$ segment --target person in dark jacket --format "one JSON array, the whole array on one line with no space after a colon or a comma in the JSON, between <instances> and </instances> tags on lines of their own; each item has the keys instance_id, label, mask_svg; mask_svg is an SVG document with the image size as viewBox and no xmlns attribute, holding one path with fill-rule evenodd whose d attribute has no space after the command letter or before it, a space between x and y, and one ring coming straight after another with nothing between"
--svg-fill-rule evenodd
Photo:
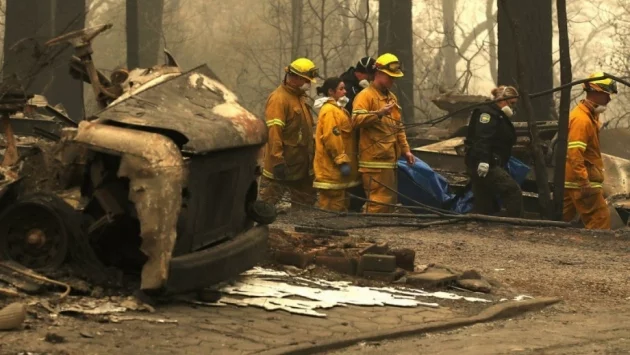
<instances>
[{"instance_id":1,"label":"person in dark jacket","mask_svg":"<svg viewBox=\"0 0 630 355\"><path fill-rule=\"evenodd\" d=\"M344 81L344 83L347 91L345 96L348 98L348 102L345 107L348 112L352 112L354 98L361 90L369 86L369 80L373 77L375 70L375 60L371 57L367 56L360 59L355 67L351 67L339 77Z\"/></svg>"},{"instance_id":2,"label":"person in dark jacket","mask_svg":"<svg viewBox=\"0 0 630 355\"><path fill-rule=\"evenodd\" d=\"M512 149L516 142L516 132L510 119L514 113L514 107L518 101L517 97L486 105L474 110L471 117L465 142L466 150L465 160L468 174L471 179L474 198L473 213L492 214L495 210L496 197L499 196L510 217L522 217L523 209L522 192L519 185L510 175L507 170L507 163L511 156ZM493 100L518 96L517 90L511 86L500 86L492 90Z\"/></svg>"},{"instance_id":3,"label":"person in dark jacket","mask_svg":"<svg viewBox=\"0 0 630 355\"><path fill-rule=\"evenodd\" d=\"M345 108L348 112L352 112L354 99L359 92L370 85L370 82L373 78L376 68L375 70L376 61L371 57L367 56L360 59L354 67L350 67L347 71L340 75L345 85L347 101ZM356 212L360 212L364 204L362 199L366 198L362 184L351 188L347 191L352 195L360 197L358 199L351 197L350 202L349 211ZM358 130L356 133L358 142Z\"/></svg>"}]
</instances>

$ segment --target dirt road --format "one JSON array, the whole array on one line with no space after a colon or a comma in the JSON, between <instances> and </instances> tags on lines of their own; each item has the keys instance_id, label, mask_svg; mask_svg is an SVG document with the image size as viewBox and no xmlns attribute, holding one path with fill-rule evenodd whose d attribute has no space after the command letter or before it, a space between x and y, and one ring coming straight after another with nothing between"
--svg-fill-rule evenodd
<instances>
[{"instance_id":1,"label":"dirt road","mask_svg":"<svg viewBox=\"0 0 630 355\"><path fill-rule=\"evenodd\" d=\"M626 354L630 353L630 275L627 271L630 259L630 240L625 236L616 236L611 233L596 233L574 230L513 228L473 224L464 226L417 231L409 230L405 231L373 230L366 232L378 239L405 245L417 250L417 260L444 264L464 269L473 268L501 282L507 289L532 295L561 297L565 302L541 312L510 320L472 326L450 332L438 333L376 344L364 344L337 352L341 354L415 354L419 353L434 354Z\"/></svg>"},{"instance_id":2,"label":"dirt road","mask_svg":"<svg viewBox=\"0 0 630 355\"><path fill-rule=\"evenodd\" d=\"M542 311L510 320L468 327L451 332L430 334L421 337L356 346L342 350L337 353L396 354L502 354L506 353L583 354L595 352L615 354L630 353L630 282L627 268L630 257L630 238L609 233L593 233L575 230L520 228L472 223L419 230L410 228L395 228L354 230L353 234L416 250L417 264L437 263L461 269L474 269L502 284L497 296L520 294L561 297L565 302ZM401 324L435 321L464 314L471 310L451 303L437 310L428 309L372 308L351 307L326 311L331 315L326 320L249 308L223 307L192 307L188 305L174 304L158 308L157 317L177 320L178 324L157 324L140 321L128 321L120 323L98 323L91 319L61 316L57 319L30 319L26 330L0 333L0 354L15 354L25 351L41 354L139 354L248 354L306 341L326 339L378 329L395 328ZM44 340L49 333L61 335L65 342L53 344ZM283 219L277 226L287 228L293 219Z\"/></svg>"}]
</instances>

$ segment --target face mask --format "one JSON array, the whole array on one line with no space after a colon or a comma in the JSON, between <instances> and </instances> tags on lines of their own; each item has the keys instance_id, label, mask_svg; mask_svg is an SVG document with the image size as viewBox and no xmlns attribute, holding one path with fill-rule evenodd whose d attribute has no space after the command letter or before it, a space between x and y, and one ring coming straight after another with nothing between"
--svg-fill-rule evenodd
<instances>
[{"instance_id":1,"label":"face mask","mask_svg":"<svg viewBox=\"0 0 630 355\"><path fill-rule=\"evenodd\" d=\"M358 83L360 87L365 88L369 87L369 81L365 79L362 80L358 82L360 83Z\"/></svg>"},{"instance_id":2,"label":"face mask","mask_svg":"<svg viewBox=\"0 0 630 355\"><path fill-rule=\"evenodd\" d=\"M344 97L339 98L337 102L337 103L340 107L344 107L348 104L349 100L346 96L342 96Z\"/></svg>"},{"instance_id":3,"label":"face mask","mask_svg":"<svg viewBox=\"0 0 630 355\"><path fill-rule=\"evenodd\" d=\"M506 105L507 106L502 107L501 109L504 114L508 117L512 117L514 114L514 112L511 107Z\"/></svg>"},{"instance_id":4,"label":"face mask","mask_svg":"<svg viewBox=\"0 0 630 355\"><path fill-rule=\"evenodd\" d=\"M607 110L607 106L601 105L598 106L594 108L594 113L598 114L601 113L602 113Z\"/></svg>"},{"instance_id":5,"label":"face mask","mask_svg":"<svg viewBox=\"0 0 630 355\"><path fill-rule=\"evenodd\" d=\"M311 84L312 83L308 82L304 84L299 88L302 90L306 92L310 91L311 87Z\"/></svg>"}]
</instances>

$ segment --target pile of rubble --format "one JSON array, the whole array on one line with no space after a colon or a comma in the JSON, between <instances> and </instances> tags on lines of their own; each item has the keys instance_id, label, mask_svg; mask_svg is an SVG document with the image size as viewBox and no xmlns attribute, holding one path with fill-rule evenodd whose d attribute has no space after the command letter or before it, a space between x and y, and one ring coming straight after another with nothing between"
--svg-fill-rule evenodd
<instances>
[{"instance_id":1,"label":"pile of rubble","mask_svg":"<svg viewBox=\"0 0 630 355\"><path fill-rule=\"evenodd\" d=\"M27 327L34 322L43 320L49 324L60 325L60 316L78 316L82 318L91 318L96 321L117 323L129 320L138 320L157 323L177 323L176 320L140 315L141 312L155 313L155 309L149 304L136 295L132 295L127 290L113 289L105 290L98 286L94 286L83 280L72 276L63 276L61 280L53 279L12 261L0 261L0 330L13 330ZM120 315L126 312L135 312L130 315Z\"/></svg>"},{"instance_id":2,"label":"pile of rubble","mask_svg":"<svg viewBox=\"0 0 630 355\"><path fill-rule=\"evenodd\" d=\"M435 289L447 287L454 287L476 292L490 293L492 289L492 284L474 270L464 271L455 270L446 266L434 264L416 264L415 251L405 248L393 249L386 243L378 243L355 237L351 237L345 232L318 228L300 227L295 227L295 233L274 228L270 232L270 247L273 260L279 264L305 269L312 267L322 267L341 274L387 283L405 284L424 289Z\"/></svg>"}]
</instances>

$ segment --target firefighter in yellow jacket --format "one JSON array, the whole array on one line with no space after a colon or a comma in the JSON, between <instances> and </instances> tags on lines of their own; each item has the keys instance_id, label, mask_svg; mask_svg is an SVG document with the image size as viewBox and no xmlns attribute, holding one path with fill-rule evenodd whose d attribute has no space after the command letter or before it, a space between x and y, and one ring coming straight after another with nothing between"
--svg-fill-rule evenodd
<instances>
[{"instance_id":1,"label":"firefighter in yellow jacket","mask_svg":"<svg viewBox=\"0 0 630 355\"><path fill-rule=\"evenodd\" d=\"M599 115L605 111L612 95L617 93L616 81L610 79L602 79L582 84L587 96L570 112L569 123L567 156L565 168L565 182L563 212L563 220L570 221L578 214L587 229L610 229L610 214L603 193L602 184L604 180L603 169L603 161L601 155L599 137L600 122ZM601 77L603 73L591 74L590 78Z\"/></svg>"},{"instance_id":2,"label":"firefighter in yellow jacket","mask_svg":"<svg viewBox=\"0 0 630 355\"><path fill-rule=\"evenodd\" d=\"M322 86L317 88L318 94L324 96L315 101L315 109L320 108L315 137L315 156L314 163L315 181L312 185L319 190L318 206L323 209L337 211L348 211L350 199L346 189L359 185L357 166L356 136L353 130L350 114L344 108L348 101L344 82L341 78L333 77L325 80Z\"/></svg>"},{"instance_id":3,"label":"firefighter in yellow jacket","mask_svg":"<svg viewBox=\"0 0 630 355\"><path fill-rule=\"evenodd\" d=\"M363 184L367 198L375 203L369 202L366 206L366 213L385 213L392 212L397 200L397 182L396 169L398 156L404 155L410 165L416 160L414 156L410 151L402 123L402 113L396 97L390 90L393 85L395 79L403 76L399 60L394 54L386 53L377 58L375 65L375 70L374 80L369 87L363 90L356 96L353 106L353 114L354 127L359 128L359 171L362 175Z\"/></svg>"},{"instance_id":4,"label":"firefighter in yellow jacket","mask_svg":"<svg viewBox=\"0 0 630 355\"><path fill-rule=\"evenodd\" d=\"M312 164L314 155L313 128L314 124L310 109L306 101L306 93L318 75L318 70L313 62L306 58L300 58L293 61L285 70L286 74L282 84L270 94L266 104L265 117L268 130L268 141L265 147L263 169L263 178L266 185L260 192L261 200L276 204L286 190L290 191L292 204L292 209L314 204L315 198L315 191L312 186L313 182Z\"/></svg>"}]
</instances>

